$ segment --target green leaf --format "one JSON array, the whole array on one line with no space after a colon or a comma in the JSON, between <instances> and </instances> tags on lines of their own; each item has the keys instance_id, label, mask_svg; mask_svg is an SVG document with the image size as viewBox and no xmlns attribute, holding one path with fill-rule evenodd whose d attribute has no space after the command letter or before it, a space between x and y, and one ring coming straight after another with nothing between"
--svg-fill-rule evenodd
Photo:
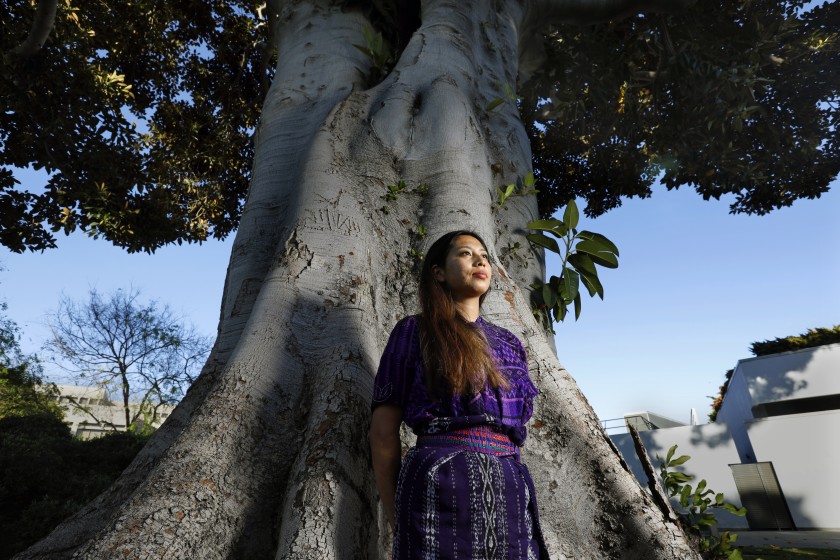
<instances>
[{"instance_id":1,"label":"green leaf","mask_svg":"<svg viewBox=\"0 0 840 560\"><path fill-rule=\"evenodd\" d=\"M556 321L563 321L567 312L567 307L558 301L555 305L553 309L554 316Z\"/></svg>"},{"instance_id":2,"label":"green leaf","mask_svg":"<svg viewBox=\"0 0 840 560\"><path fill-rule=\"evenodd\" d=\"M669 450L666 456L665 461L666 465L669 462L675 453L676 450L678 446L677 445L673 445Z\"/></svg>"},{"instance_id":3,"label":"green leaf","mask_svg":"<svg viewBox=\"0 0 840 560\"><path fill-rule=\"evenodd\" d=\"M612 252L598 242L593 240L582 240L575 246L575 250L589 254L595 263L608 268L618 268L618 259Z\"/></svg>"},{"instance_id":4,"label":"green leaf","mask_svg":"<svg viewBox=\"0 0 840 560\"><path fill-rule=\"evenodd\" d=\"M738 508L732 504L725 503L720 505L720 508L733 514L739 516L745 516L748 510L744 507Z\"/></svg>"},{"instance_id":5,"label":"green leaf","mask_svg":"<svg viewBox=\"0 0 840 560\"><path fill-rule=\"evenodd\" d=\"M552 308L556 304L558 295L556 291L548 284L543 284L542 289L542 295L543 301L548 308Z\"/></svg>"},{"instance_id":6,"label":"green leaf","mask_svg":"<svg viewBox=\"0 0 840 560\"><path fill-rule=\"evenodd\" d=\"M577 321L581 313L581 296L579 292L578 292L574 300L575 321L576 319Z\"/></svg>"},{"instance_id":7,"label":"green leaf","mask_svg":"<svg viewBox=\"0 0 840 560\"><path fill-rule=\"evenodd\" d=\"M525 226L529 229L548 232L557 237L560 238L566 235L567 231L565 224L561 221L553 218L552 219L540 220L536 220L529 223Z\"/></svg>"},{"instance_id":8,"label":"green leaf","mask_svg":"<svg viewBox=\"0 0 840 560\"><path fill-rule=\"evenodd\" d=\"M691 457L686 455L682 455L672 461L671 460L668 464L669 467L682 465L683 464L688 461ZM705 486L705 483L702 484Z\"/></svg>"},{"instance_id":9,"label":"green leaf","mask_svg":"<svg viewBox=\"0 0 840 560\"><path fill-rule=\"evenodd\" d=\"M493 110L504 102L504 99L503 99L499 97L495 97L485 108L485 112L489 112Z\"/></svg>"},{"instance_id":10,"label":"green leaf","mask_svg":"<svg viewBox=\"0 0 840 560\"><path fill-rule=\"evenodd\" d=\"M673 472L675 473L670 473L674 481L682 483L688 482L694 479L694 476L690 475L680 472Z\"/></svg>"},{"instance_id":11,"label":"green leaf","mask_svg":"<svg viewBox=\"0 0 840 560\"><path fill-rule=\"evenodd\" d=\"M532 243L539 246L549 250L557 254L560 254L560 250L558 245L555 239L550 238L542 233L528 234L526 238Z\"/></svg>"},{"instance_id":12,"label":"green leaf","mask_svg":"<svg viewBox=\"0 0 840 560\"><path fill-rule=\"evenodd\" d=\"M615 244L603 235L585 230L578 233L577 236L583 239L595 241L605 247L611 252L617 256L619 256L619 251Z\"/></svg>"},{"instance_id":13,"label":"green leaf","mask_svg":"<svg viewBox=\"0 0 840 560\"><path fill-rule=\"evenodd\" d=\"M529 172L525 177L523 181L524 185L528 188L532 188L535 184L535 178L533 173Z\"/></svg>"},{"instance_id":14,"label":"green leaf","mask_svg":"<svg viewBox=\"0 0 840 560\"><path fill-rule=\"evenodd\" d=\"M590 277L581 274L581 278L590 296L594 298L597 293L597 288Z\"/></svg>"},{"instance_id":15,"label":"green leaf","mask_svg":"<svg viewBox=\"0 0 840 560\"><path fill-rule=\"evenodd\" d=\"M691 485L684 485L681 491L679 500L681 507L688 507L688 499L691 493L692 488Z\"/></svg>"},{"instance_id":16,"label":"green leaf","mask_svg":"<svg viewBox=\"0 0 840 560\"><path fill-rule=\"evenodd\" d=\"M573 265L580 274L581 278L591 297L593 297L597 294L603 300L603 288L599 280L596 272L587 270L586 266L594 266L588 256L584 255L574 254L569 257L568 261ZM577 257L585 257L588 263L580 263L580 259Z\"/></svg>"},{"instance_id":17,"label":"green leaf","mask_svg":"<svg viewBox=\"0 0 840 560\"><path fill-rule=\"evenodd\" d=\"M355 44L352 45L364 54L369 58L372 59L374 55L373 54L368 47Z\"/></svg>"},{"instance_id":18,"label":"green leaf","mask_svg":"<svg viewBox=\"0 0 840 560\"><path fill-rule=\"evenodd\" d=\"M698 484L696 490L694 494L694 498L695 502L699 502L703 495L703 491L704 491L707 483L705 479L701 479Z\"/></svg>"},{"instance_id":19,"label":"green leaf","mask_svg":"<svg viewBox=\"0 0 840 560\"><path fill-rule=\"evenodd\" d=\"M561 292L565 303L570 303L578 296L579 290L580 275L577 272L565 266L562 274L563 286Z\"/></svg>"},{"instance_id":20,"label":"green leaf","mask_svg":"<svg viewBox=\"0 0 840 560\"><path fill-rule=\"evenodd\" d=\"M740 548L734 548L728 552L727 560L744 560L742 553Z\"/></svg>"},{"instance_id":21,"label":"green leaf","mask_svg":"<svg viewBox=\"0 0 840 560\"><path fill-rule=\"evenodd\" d=\"M584 253L574 253L568 256L568 262L573 265L576 270L583 275L589 275L597 278L597 270L595 267L594 263L589 255Z\"/></svg>"},{"instance_id":22,"label":"green leaf","mask_svg":"<svg viewBox=\"0 0 840 560\"><path fill-rule=\"evenodd\" d=\"M564 212L563 221L566 225L569 230L575 229L577 227L579 220L579 212L576 204L573 198L567 204Z\"/></svg>"}]
</instances>

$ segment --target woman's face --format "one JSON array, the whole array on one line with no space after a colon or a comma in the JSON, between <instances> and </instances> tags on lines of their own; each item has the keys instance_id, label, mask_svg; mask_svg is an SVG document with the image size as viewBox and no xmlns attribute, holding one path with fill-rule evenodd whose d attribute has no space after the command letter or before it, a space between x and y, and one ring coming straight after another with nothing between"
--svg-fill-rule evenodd
<instances>
[{"instance_id":1,"label":"woman's face","mask_svg":"<svg viewBox=\"0 0 840 560\"><path fill-rule=\"evenodd\" d=\"M489 290L490 286L492 273L487 252L479 240L471 236L462 235L455 238L451 244L443 266L434 265L432 269L436 280L448 286L454 300L459 301L474 298L478 298Z\"/></svg>"}]
</instances>

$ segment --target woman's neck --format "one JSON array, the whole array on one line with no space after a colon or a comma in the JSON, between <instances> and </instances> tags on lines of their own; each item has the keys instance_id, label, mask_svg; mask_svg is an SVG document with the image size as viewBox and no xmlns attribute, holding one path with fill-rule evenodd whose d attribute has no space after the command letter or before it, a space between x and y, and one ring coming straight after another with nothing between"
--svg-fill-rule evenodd
<instances>
[{"instance_id":1,"label":"woman's neck","mask_svg":"<svg viewBox=\"0 0 840 560\"><path fill-rule=\"evenodd\" d=\"M465 300L455 301L454 304L457 312L461 314L466 320L472 323L478 319L480 310L479 298L470 298Z\"/></svg>"}]
</instances>

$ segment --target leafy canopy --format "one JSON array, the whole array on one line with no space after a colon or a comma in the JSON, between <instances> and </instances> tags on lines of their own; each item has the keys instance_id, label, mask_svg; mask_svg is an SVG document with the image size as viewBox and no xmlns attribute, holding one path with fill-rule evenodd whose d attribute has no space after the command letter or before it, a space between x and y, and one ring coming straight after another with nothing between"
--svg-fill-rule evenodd
<instances>
[{"instance_id":1,"label":"leafy canopy","mask_svg":"<svg viewBox=\"0 0 840 560\"><path fill-rule=\"evenodd\" d=\"M535 169L540 181L542 214L549 215L573 196L586 199L588 216L597 216L621 204L622 197L648 197L658 176L669 189L690 185L706 200L734 194L731 212L761 215L802 198L817 198L840 172L840 137L837 129L840 99L840 35L840 4L830 1L804 11L805 2L711 0L700 2L683 14L642 16L585 28L561 25L548 33L546 71L537 76L522 105L524 120L530 128Z\"/></svg>"},{"instance_id":2,"label":"leafy canopy","mask_svg":"<svg viewBox=\"0 0 840 560\"><path fill-rule=\"evenodd\" d=\"M248 170L253 153L252 139L268 73L261 19L256 16L253 1L187 0L173 2L109 0L100 2L60 0L53 29L43 48L32 57L15 56L10 52L26 38L37 9L30 0L10 0L4 10L0 50L4 55L0 72L0 96L5 106L0 121L0 242L14 251L54 247L54 232L80 229L132 251L152 251L163 244L225 236L236 228L248 182ZM46 185L17 187L11 169L27 167L49 171L50 177Z\"/></svg>"},{"instance_id":3,"label":"leafy canopy","mask_svg":"<svg viewBox=\"0 0 840 560\"><path fill-rule=\"evenodd\" d=\"M59 1L55 24L44 47L30 58L9 54L27 37L36 9L32 0L10 0L2 22L0 96L7 106L0 117L0 243L15 251L53 247L55 232L80 229L132 251L152 251L161 245L224 237L236 228L249 180L254 131L271 72L267 13L248 0L159 2L152 0ZM619 205L623 197L648 197L658 176L669 189L688 184L706 199L734 195L732 211L761 214L825 192L840 170L838 130L840 43L836 29L840 5L831 1L805 10L806 2L712 0L701 2L680 15L645 15L592 26L559 25L543 30L544 63L531 80L518 86L520 109L531 137L541 212L546 217L575 197L586 200L586 215L597 216ZM368 10L373 28L399 49L416 23L417 4L380 1L344 2L346 9ZM11 170L29 166L50 172L50 179L41 186L17 186Z\"/></svg>"}]
</instances>

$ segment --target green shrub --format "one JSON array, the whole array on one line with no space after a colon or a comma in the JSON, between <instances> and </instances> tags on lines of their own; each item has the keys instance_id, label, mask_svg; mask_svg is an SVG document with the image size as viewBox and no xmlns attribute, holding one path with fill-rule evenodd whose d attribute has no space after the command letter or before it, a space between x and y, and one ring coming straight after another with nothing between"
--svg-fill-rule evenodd
<instances>
[{"instance_id":1,"label":"green shrub","mask_svg":"<svg viewBox=\"0 0 840 560\"><path fill-rule=\"evenodd\" d=\"M0 560L6 560L44 537L61 522L109 487L133 459L149 438L130 433L113 433L98 439L85 441L72 437L69 428L60 419L48 414L0 418L0 536Z\"/></svg>"},{"instance_id":2,"label":"green shrub","mask_svg":"<svg viewBox=\"0 0 840 560\"><path fill-rule=\"evenodd\" d=\"M688 482L696 477L671 469L687 462L691 456L683 455L673 458L678 445L673 445L664 460L657 456L660 466L660 472L666 490L671 497L677 497L684 511L678 513L680 521L687 533L695 539L704 558L713 559L742 560L741 552L731 546L738 536L727 531L718 536L712 533L717 524L717 520L711 510L721 509L742 517L746 514L746 508L739 508L725 501L724 493L716 493L708 488L705 479L700 480L695 489Z\"/></svg>"}]
</instances>

